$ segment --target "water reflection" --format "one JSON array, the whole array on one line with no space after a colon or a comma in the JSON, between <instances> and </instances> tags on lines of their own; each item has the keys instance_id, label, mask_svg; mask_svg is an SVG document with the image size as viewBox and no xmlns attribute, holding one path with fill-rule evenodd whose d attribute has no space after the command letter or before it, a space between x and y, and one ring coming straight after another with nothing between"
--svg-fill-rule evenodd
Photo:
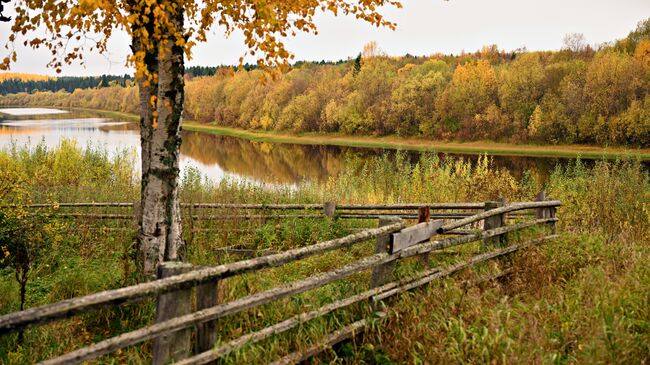
<instances>
[{"instance_id":1,"label":"water reflection","mask_svg":"<svg viewBox=\"0 0 650 365\"><path fill-rule=\"evenodd\" d=\"M69 111L59 109L45 108L1 108L0 113L6 115L17 116L21 116L39 115L41 116L46 115L61 114L65 114Z\"/></svg>"},{"instance_id":2,"label":"water reflection","mask_svg":"<svg viewBox=\"0 0 650 365\"><path fill-rule=\"evenodd\" d=\"M395 155L396 151L370 148L285 144L253 141L232 137L185 131L181 148L181 170L193 166L206 176L217 181L225 176L265 183L287 183L292 184L303 181L323 181L341 171L346 160L353 158L361 159L388 153L390 157ZM139 153L139 128L133 120L103 116L97 113L73 111L65 114L38 116L0 116L0 149L15 141L19 146L28 143L32 146L42 140L48 148L56 146L62 138L74 138L82 146L89 145L105 147L110 154L128 147ZM565 164L572 159L557 158L507 156L493 156L495 167L508 169L515 177L521 177L526 169L544 181L557 164ZM478 155L440 154L440 158L461 158L472 161L477 161ZM406 156L414 163L418 161L421 153L410 151Z\"/></svg>"},{"instance_id":3,"label":"water reflection","mask_svg":"<svg viewBox=\"0 0 650 365\"><path fill-rule=\"evenodd\" d=\"M231 137L214 135L198 132L184 132L181 153L207 165L218 165L224 170L243 176L251 177L257 180L290 183L301 181L325 180L330 176L336 176L341 170L345 160L352 157L365 158L387 154L392 158L396 154L396 150L350 147L283 144L253 141ZM564 158L526 157L516 156L492 156L494 167L508 169L515 177L520 178L527 170L544 181L558 164L566 164L573 160ZM478 161L479 155L446 154L438 153L440 159L460 158L473 162ZM415 164L421 156L421 152L407 151L407 158Z\"/></svg>"},{"instance_id":4,"label":"water reflection","mask_svg":"<svg viewBox=\"0 0 650 365\"><path fill-rule=\"evenodd\" d=\"M111 155L122 149L137 149L140 143L138 126L130 121L113 119L86 112L70 112L70 113L51 115L28 115L20 116L0 114L0 148L14 143L18 146L28 145L32 147L39 143L43 143L48 147L56 147L60 142L62 138L75 139L80 146L95 146L105 148Z\"/></svg>"},{"instance_id":5,"label":"water reflection","mask_svg":"<svg viewBox=\"0 0 650 365\"><path fill-rule=\"evenodd\" d=\"M218 165L224 170L238 175L252 178L259 181L285 183L294 183L302 181L324 180L337 174L341 169L342 162L346 155L358 153L342 147L282 144L252 141L226 136L220 136L197 132L184 132L180 153L206 165Z\"/></svg>"}]
</instances>

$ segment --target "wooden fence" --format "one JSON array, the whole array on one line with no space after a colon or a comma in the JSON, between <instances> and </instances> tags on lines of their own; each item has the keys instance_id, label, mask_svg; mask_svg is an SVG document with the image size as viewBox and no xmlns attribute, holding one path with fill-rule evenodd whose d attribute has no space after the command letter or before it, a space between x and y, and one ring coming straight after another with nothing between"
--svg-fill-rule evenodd
<instances>
[{"instance_id":1,"label":"wooden fence","mask_svg":"<svg viewBox=\"0 0 650 365\"><path fill-rule=\"evenodd\" d=\"M366 219L377 219L388 216L395 216L405 219L419 219L423 209L428 209L430 219L458 219L471 216L478 210L484 210L487 203L421 203L399 204L346 204L338 205L334 202L327 202L323 204L263 204L209 203L184 203L180 206L187 209L186 217L195 220L220 221L236 220L240 221L251 220L278 220L290 218L317 218ZM65 218L80 218L103 220L133 220L134 207L138 204L123 202L113 202L107 203L88 202L84 203L65 203L31 204L20 206L27 209L56 208L54 215ZM93 208L120 209L128 209L132 210L131 214L110 212L69 212L70 208L85 209ZM257 214L233 214L232 211L257 211ZM197 212L208 210L213 214L197 214ZM512 216L523 215L518 212L512 212Z\"/></svg>"},{"instance_id":2,"label":"wooden fence","mask_svg":"<svg viewBox=\"0 0 650 365\"><path fill-rule=\"evenodd\" d=\"M246 345L258 342L297 327L304 323L355 303L370 302L379 317L385 316L380 303L388 298L458 272L479 263L512 253L557 237L555 227L557 220L555 212L561 202L540 196L538 201L506 204L502 202L463 205L461 209L482 209L478 213L457 219L431 220L427 213L434 206L402 205L405 209L419 208L419 223L409 226L400 217L380 217L378 228L366 229L344 237L282 252L212 267L194 267L190 264L175 262L163 262L159 267L157 280L66 300L5 315L0 317L0 336L38 325L107 307L120 305L152 297L156 299L155 323L90 345L46 361L42 364L60 364L79 363L153 339L152 363L157 364L175 362L182 364L202 364L209 363ZM218 330L216 320L329 284L366 270L372 270L368 289L351 296L293 316L270 326L225 342L218 342ZM337 268L224 303L218 303L217 285L220 280L250 272L283 265L317 255L354 246L370 239L376 239L375 251L360 259ZM299 362L338 342L364 330L373 319L365 318L337 330L312 347L286 356L272 363L283 364ZM477 241L483 241L482 253L447 267L429 267L428 253ZM424 261L424 269L413 276L396 280L393 274L397 263L405 258L417 256ZM507 233L521 231L532 226L544 226L541 236L523 242L507 243ZM508 224L506 215L531 209L535 214L530 219ZM481 221L485 222L482 230L468 230L462 228ZM372 209L395 210L395 206L373 205ZM309 209L324 209L323 205L311 205ZM285 205L285 209L293 209L294 205ZM360 206L346 206L351 210ZM450 207L449 203L436 206Z\"/></svg>"}]
</instances>

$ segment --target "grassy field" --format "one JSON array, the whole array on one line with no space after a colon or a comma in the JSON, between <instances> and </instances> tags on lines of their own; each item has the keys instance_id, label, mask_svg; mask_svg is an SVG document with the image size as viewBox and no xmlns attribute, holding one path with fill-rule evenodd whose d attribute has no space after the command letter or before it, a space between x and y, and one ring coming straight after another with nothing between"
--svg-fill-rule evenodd
<instances>
[{"instance_id":1,"label":"grassy field","mask_svg":"<svg viewBox=\"0 0 650 365\"><path fill-rule=\"evenodd\" d=\"M316 203L333 199L341 203L363 203L485 201L504 197L509 201L531 200L543 186L549 195L565 203L558 212L561 240L514 256L515 274L506 281L474 287L463 283L499 268L489 264L391 300L388 322L353 342L345 343L322 355L314 362L353 363L522 363L642 363L650 358L650 247L646 244L650 236L650 178L639 162L597 162L592 169L577 163L555 171L545 185L531 173L517 180L505 170L494 169L487 157L475 163L451 159L439 160L435 154L426 154L413 166L402 153L393 158L381 157L347 163L343 172L326 182L268 188L240 181L207 182L197 171L189 170L182 179L181 199L186 202ZM18 208L0 208L0 217L14 224L25 224L27 237L41 243L38 257L29 269L25 307L30 307L138 282L133 263L135 228L131 221L64 220L46 210L32 217L19 207L27 202L106 201L136 201L140 190L132 155L126 152L110 159L104 150L79 146L72 141L65 141L53 151L38 146L29 150L17 146L0 152L0 198L3 203L18 203ZM288 219L280 222L259 223L206 221L185 227L189 262L198 265L213 265L240 259L215 250L235 244L243 248L284 250L347 234L354 228L376 225L376 221L342 221ZM27 331L22 345L15 335L0 337L0 363L29 364L137 328L152 321L154 306L151 301L90 314ZM347 280L219 321L222 341L256 330L308 308L330 302L368 288L368 273L360 273ZM373 241L278 268L226 280L221 288L226 301L333 268L367 255L373 248ZM327 333L368 313L366 303L336 313L232 354L223 363L250 363L260 359L274 359L309 345ZM20 308L19 286L6 255L0 268L0 315ZM99 363L142 363L150 356L150 342L101 358ZM447 250L431 256L434 265L448 265L476 252L477 244L455 253ZM408 275L418 266L407 263L398 267L398 275ZM98 213L116 213L117 209L89 210ZM41 225L28 224L36 218ZM209 210L199 214L220 214Z\"/></svg>"}]
</instances>

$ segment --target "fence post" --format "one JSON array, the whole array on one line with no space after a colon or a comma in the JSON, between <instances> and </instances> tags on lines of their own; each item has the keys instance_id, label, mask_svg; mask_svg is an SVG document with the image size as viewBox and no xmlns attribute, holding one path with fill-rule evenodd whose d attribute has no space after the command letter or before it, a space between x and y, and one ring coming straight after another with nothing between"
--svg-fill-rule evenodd
<instances>
[{"instance_id":1,"label":"fence post","mask_svg":"<svg viewBox=\"0 0 650 365\"><path fill-rule=\"evenodd\" d=\"M370 285L371 288L375 288L385 284L391 281L396 261L392 261L390 262L376 266L373 270ZM388 252L390 244L390 234L386 234L377 237L376 244L375 253L384 253ZM399 217L392 216L380 217L378 226L381 227L389 225L401 221Z\"/></svg>"},{"instance_id":2,"label":"fence post","mask_svg":"<svg viewBox=\"0 0 650 365\"><path fill-rule=\"evenodd\" d=\"M485 231L496 228L502 227L505 223L505 219L504 214L500 214L495 216L489 217L484 220L484 227L483 227ZM483 241L483 245L482 249L485 251L491 248L496 247L502 246L503 243L505 243L505 237L501 236L497 236L495 237L485 238ZM485 211L487 211L501 207L504 205L504 200L499 201L495 201L485 202Z\"/></svg>"},{"instance_id":3,"label":"fence post","mask_svg":"<svg viewBox=\"0 0 650 365\"><path fill-rule=\"evenodd\" d=\"M178 331L166 334L158 337L154 339L153 352L153 365L165 364L187 358L191 352L191 329L184 329ZM191 298L192 288L160 294L157 299L156 314L156 323L162 322L186 314L191 313ZM190 271L192 267L190 264L178 262L161 262L158 267L158 278L160 279L184 273Z\"/></svg>"},{"instance_id":4,"label":"fence post","mask_svg":"<svg viewBox=\"0 0 650 365\"><path fill-rule=\"evenodd\" d=\"M550 230L551 230L551 234L556 234L557 230L556 225L557 222L553 221L554 222L549 222ZM556 207L550 207L549 210L549 218L556 218Z\"/></svg>"},{"instance_id":5,"label":"fence post","mask_svg":"<svg viewBox=\"0 0 650 365\"><path fill-rule=\"evenodd\" d=\"M547 217L547 208L541 207L535 209L535 218L538 219L542 219ZM546 199L545 191L541 190L536 196L536 201L545 201Z\"/></svg>"},{"instance_id":6,"label":"fence post","mask_svg":"<svg viewBox=\"0 0 650 365\"><path fill-rule=\"evenodd\" d=\"M196 342L195 355L209 350L213 348L218 339L217 332L217 319L205 322L196 325ZM196 309L197 311L215 306L220 303L220 299L218 295L218 289L219 281L215 281L202 284L197 286L195 294L196 296ZM212 362L209 364L213 364L217 362Z\"/></svg>"},{"instance_id":7,"label":"fence post","mask_svg":"<svg viewBox=\"0 0 650 365\"><path fill-rule=\"evenodd\" d=\"M423 206L418 208L418 223L429 222L430 220L430 207L428 206ZM430 252L427 252L420 255L419 258L424 268L429 268L430 264L429 256Z\"/></svg>"},{"instance_id":8,"label":"fence post","mask_svg":"<svg viewBox=\"0 0 650 365\"><path fill-rule=\"evenodd\" d=\"M552 218L556 218L556 207L543 207L535 210L535 219ZM543 201L548 200L543 189L536 195L536 201ZM556 234L556 222L549 222L549 226L552 234Z\"/></svg>"},{"instance_id":9,"label":"fence post","mask_svg":"<svg viewBox=\"0 0 650 365\"><path fill-rule=\"evenodd\" d=\"M330 218L334 218L336 210L336 203L331 201L329 201L324 203L323 213L326 217Z\"/></svg>"}]
</instances>

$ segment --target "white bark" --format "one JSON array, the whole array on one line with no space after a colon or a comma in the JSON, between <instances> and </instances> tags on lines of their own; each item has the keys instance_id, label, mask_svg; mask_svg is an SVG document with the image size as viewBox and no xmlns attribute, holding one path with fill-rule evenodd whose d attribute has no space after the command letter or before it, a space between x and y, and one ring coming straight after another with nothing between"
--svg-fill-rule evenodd
<instances>
[{"instance_id":1,"label":"white bark","mask_svg":"<svg viewBox=\"0 0 650 365\"><path fill-rule=\"evenodd\" d=\"M178 199L179 162L181 121L184 93L184 58L183 48L176 46L173 38L160 43L156 59L157 63L147 66L157 68L158 80L155 90L146 87L140 91L142 113L143 117L147 115L146 109L151 107L152 119L143 118L141 125L142 161L142 173L141 202L139 217L138 249L140 270L145 275L153 275L159 262L166 261L175 261L184 259L184 244L182 237L180 206ZM156 110L157 117L153 112L150 102L152 95L157 96ZM182 11L174 17L178 27L182 29Z\"/></svg>"}]
</instances>

